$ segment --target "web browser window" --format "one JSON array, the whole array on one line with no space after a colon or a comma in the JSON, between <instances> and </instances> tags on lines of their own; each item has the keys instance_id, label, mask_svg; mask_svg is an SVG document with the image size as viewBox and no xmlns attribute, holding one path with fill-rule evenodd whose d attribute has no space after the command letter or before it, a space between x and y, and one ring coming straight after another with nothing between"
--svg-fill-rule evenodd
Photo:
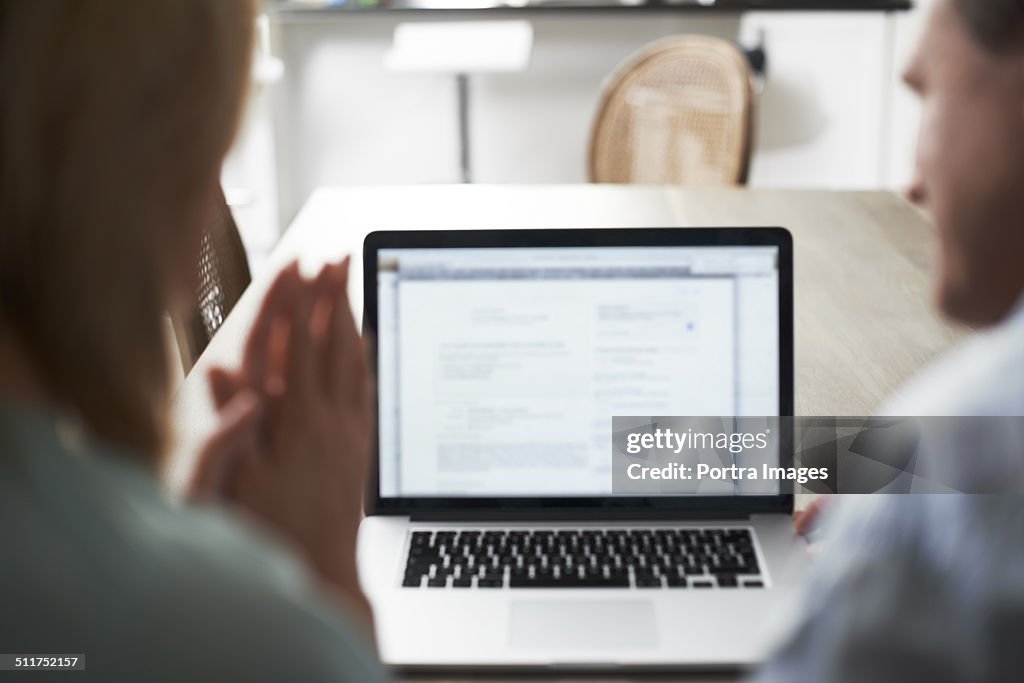
<instances>
[{"instance_id":1,"label":"web browser window","mask_svg":"<svg viewBox=\"0 0 1024 683\"><path fill-rule=\"evenodd\" d=\"M641 415L762 416L779 414L778 248L773 246L707 247L463 248L441 249L386 249L378 252L378 333L380 489L384 497L600 496L611 493L610 435L613 416Z\"/></svg>"}]
</instances>

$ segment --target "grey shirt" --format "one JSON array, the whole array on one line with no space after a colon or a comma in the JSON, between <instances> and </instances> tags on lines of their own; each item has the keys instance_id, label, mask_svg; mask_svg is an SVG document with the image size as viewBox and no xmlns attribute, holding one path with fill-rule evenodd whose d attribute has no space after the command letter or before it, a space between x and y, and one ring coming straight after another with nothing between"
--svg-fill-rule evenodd
<instances>
[{"instance_id":1,"label":"grey shirt","mask_svg":"<svg viewBox=\"0 0 1024 683\"><path fill-rule=\"evenodd\" d=\"M759 672L758 681L1007 681L1024 679L1024 497L1017 495L934 494L842 497L825 520L827 544L819 555L795 627L776 656ZM882 412L902 416L1024 416L1024 301L1003 324L956 349L911 382ZM1024 439L1016 419L966 441L969 447L924 452L926 466L962 479L1020 482L1024 476Z\"/></svg>"},{"instance_id":2,"label":"grey shirt","mask_svg":"<svg viewBox=\"0 0 1024 683\"><path fill-rule=\"evenodd\" d=\"M59 680L146 681L347 681L370 683L386 678L365 638L346 618L340 605L318 590L313 580L285 550L227 513L185 505L167 497L150 474L132 462L128 455L86 440L71 424L56 415L7 404L0 407L0 654L83 654L86 672L54 674ZM46 680L35 672L30 680Z\"/></svg>"}]
</instances>

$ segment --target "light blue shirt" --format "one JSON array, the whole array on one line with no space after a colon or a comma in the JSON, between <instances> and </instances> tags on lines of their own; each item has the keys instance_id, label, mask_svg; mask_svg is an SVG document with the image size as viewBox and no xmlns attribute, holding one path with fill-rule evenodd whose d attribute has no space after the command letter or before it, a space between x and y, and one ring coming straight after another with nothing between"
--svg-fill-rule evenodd
<instances>
[{"instance_id":1,"label":"light blue shirt","mask_svg":"<svg viewBox=\"0 0 1024 683\"><path fill-rule=\"evenodd\" d=\"M129 455L88 441L66 421L44 412L0 403L0 652L8 654L82 654L85 658L86 672L62 672L53 678L81 681L346 681L368 683L385 679L368 642L349 622L339 604L320 591L301 565L271 540L224 513L183 505L166 497L150 474L131 462ZM48 680L43 673L22 673L26 680Z\"/></svg>"},{"instance_id":2,"label":"light blue shirt","mask_svg":"<svg viewBox=\"0 0 1024 683\"><path fill-rule=\"evenodd\" d=\"M1015 495L936 494L844 497L826 517L827 544L818 557L796 626L774 658L758 673L758 681L834 681L1007 681L1024 679L1024 497ZM882 412L900 416L1024 416L1024 301L1001 325L953 350L898 393ZM1024 473L1024 440L1013 420L1006 430L994 430L967 450L924 454L932 467L986 480L1001 478L1020 481Z\"/></svg>"}]
</instances>

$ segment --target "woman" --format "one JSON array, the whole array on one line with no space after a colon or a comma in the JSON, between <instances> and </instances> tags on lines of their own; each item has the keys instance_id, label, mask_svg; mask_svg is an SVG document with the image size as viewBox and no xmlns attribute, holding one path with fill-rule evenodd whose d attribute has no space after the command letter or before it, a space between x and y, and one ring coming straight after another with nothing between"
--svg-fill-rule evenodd
<instances>
[{"instance_id":1,"label":"woman","mask_svg":"<svg viewBox=\"0 0 1024 683\"><path fill-rule=\"evenodd\" d=\"M165 446L168 393L162 316L192 293L203 218L240 115L249 73L254 9L250 0L89 0L0 1L0 10L0 377L0 653L80 655L89 679L134 681L377 680L383 676L373 653L370 609L355 574L355 538L370 441L369 381L364 356L346 299L347 263L327 267L312 281L288 267L271 287L250 337L240 369L211 374L221 425L204 449L191 488L198 500L231 503L252 525L208 505L184 506L164 497L155 476Z\"/></svg>"}]
</instances>

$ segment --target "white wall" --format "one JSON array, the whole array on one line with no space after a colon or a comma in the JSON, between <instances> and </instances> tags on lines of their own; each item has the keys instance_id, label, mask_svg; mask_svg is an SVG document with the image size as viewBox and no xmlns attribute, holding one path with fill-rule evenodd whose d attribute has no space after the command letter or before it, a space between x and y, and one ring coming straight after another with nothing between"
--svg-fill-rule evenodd
<instances>
[{"instance_id":1,"label":"white wall","mask_svg":"<svg viewBox=\"0 0 1024 683\"><path fill-rule=\"evenodd\" d=\"M455 182L459 179L455 81L450 76L394 73L385 69L384 60L397 20L390 17L364 16L311 23L283 23L279 28L278 52L289 70L279 94L282 205L285 215L291 214L317 184L373 184ZM603 79L624 59L647 42L675 33L694 31L734 38L738 32L739 18L651 18L562 14L533 21L535 37L531 62L525 73L472 76L470 112L473 165L477 182L506 183L584 182L586 138Z\"/></svg>"},{"instance_id":2,"label":"white wall","mask_svg":"<svg viewBox=\"0 0 1024 683\"><path fill-rule=\"evenodd\" d=\"M751 184L762 186L819 187L847 189L870 188L903 189L912 178L919 112L915 97L902 84L901 76L917 41L932 0L915 0L915 10L887 15L802 13L751 13L744 18L741 35L745 37L764 30L773 67L761 101L761 135L754 159Z\"/></svg>"},{"instance_id":3,"label":"white wall","mask_svg":"<svg viewBox=\"0 0 1024 683\"><path fill-rule=\"evenodd\" d=\"M586 140L603 79L629 54L658 37L685 32L709 33L753 45L763 34L768 53L769 75L760 99L757 143L750 182L756 186L855 188L900 187L910 178L917 109L897 79L919 26L921 9L908 14L759 12L742 15L590 14L531 15L535 36L531 65L524 73L473 77L471 103L472 160L476 181L492 183L585 182ZM315 186L326 184L454 183L458 177L455 86L452 77L390 73L383 64L397 19L392 16L363 15L300 21L286 17L275 23L273 49L287 69L282 81L272 87L273 103L250 126L258 131L273 110L273 132L256 136L264 149L235 168L268 163L277 170L277 197L264 205L278 207L277 223L285 226Z\"/></svg>"},{"instance_id":4,"label":"white wall","mask_svg":"<svg viewBox=\"0 0 1024 683\"><path fill-rule=\"evenodd\" d=\"M744 20L743 31L746 36L763 31L769 56L770 73L760 100L759 135L751 171L751 185L763 186L859 188L876 187L882 183L882 161L890 84L891 17L879 14L807 14L766 13L748 15Z\"/></svg>"}]
</instances>

